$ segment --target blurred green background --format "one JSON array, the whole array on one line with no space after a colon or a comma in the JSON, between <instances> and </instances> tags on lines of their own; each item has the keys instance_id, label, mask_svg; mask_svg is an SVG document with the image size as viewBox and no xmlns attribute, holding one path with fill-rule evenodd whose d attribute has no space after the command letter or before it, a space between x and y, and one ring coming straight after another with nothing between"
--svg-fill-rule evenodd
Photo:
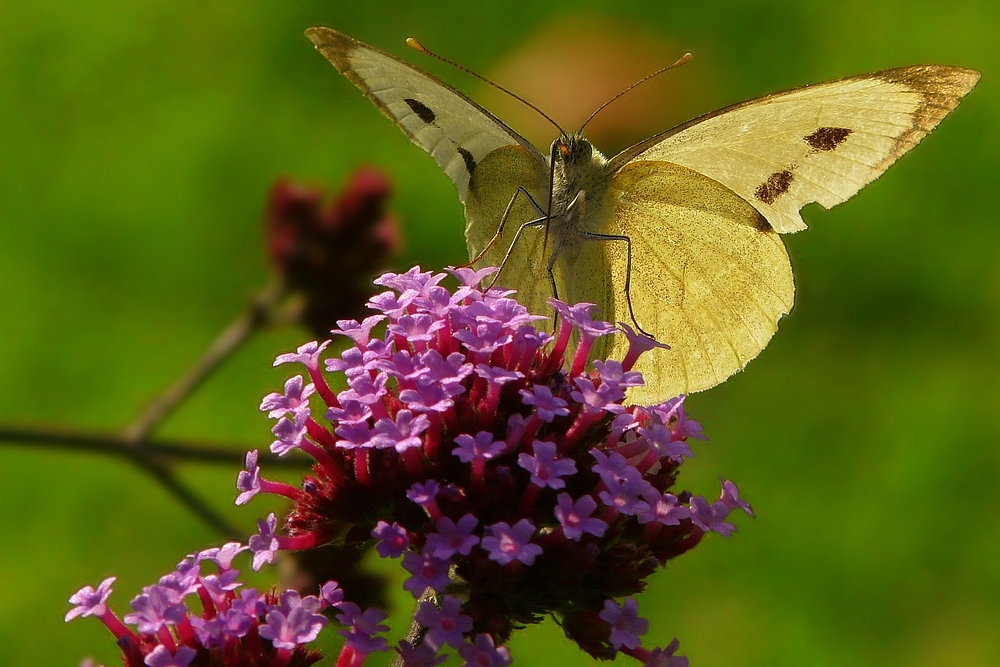
<instances>
[{"instance_id":1,"label":"blurred green background","mask_svg":"<svg viewBox=\"0 0 1000 667\"><path fill-rule=\"evenodd\" d=\"M452 184L313 50L301 32L313 24L329 25L425 66L473 92L480 88L404 48L409 35L481 72L503 72L504 59L543 34L577 39L580 52L601 51L602 36L558 26L596 25L666 46L632 73L647 72L692 49L696 62L652 85L678 101L664 106L657 127L628 128L645 135L691 115L764 93L857 73L916 63L958 64L983 71L980 85L939 129L876 183L836 210L805 209L809 230L786 239L797 277L798 303L769 348L743 373L688 403L712 439L698 448L681 481L694 491L714 492L717 474L736 480L759 514L728 541L716 535L654 577L642 600L655 644L677 637L696 666L909 665L1000 665L1000 351L1000 237L995 198L1000 190L1000 52L995 43L1000 4L966 1L665 3L660 1L504 3L170 2L3 0L0 20L0 423L112 431L125 425L147 401L185 368L267 280L260 223L265 192L278 174L336 187L361 162L387 169L398 188L392 206L405 224L407 262L436 267L463 260L462 215ZM188 552L218 539L148 479L116 461L40 448L0 447L0 510L6 538L0 553L0 662L11 665L77 665L86 654L117 664L111 636L93 619L62 625L67 597L80 586L117 573L116 610ZM269 366L274 355L307 339L308 333L286 329L259 337L227 364L160 434L181 439L266 447L269 424L255 407L287 374ZM547 623L516 635L511 648L519 665L593 664ZM182 475L248 532L268 502L233 510L235 468L186 466Z\"/></svg>"}]
</instances>

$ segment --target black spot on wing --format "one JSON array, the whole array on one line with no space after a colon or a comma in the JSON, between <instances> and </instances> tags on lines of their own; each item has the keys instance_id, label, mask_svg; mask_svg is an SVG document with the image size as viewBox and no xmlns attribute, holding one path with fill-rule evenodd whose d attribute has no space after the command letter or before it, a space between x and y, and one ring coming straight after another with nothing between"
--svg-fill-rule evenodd
<instances>
[{"instance_id":1,"label":"black spot on wing","mask_svg":"<svg viewBox=\"0 0 1000 667\"><path fill-rule=\"evenodd\" d=\"M755 228L759 231L765 233L769 233L773 231L773 227L766 218L762 215L758 214L757 218L754 223Z\"/></svg>"},{"instance_id":2,"label":"black spot on wing","mask_svg":"<svg viewBox=\"0 0 1000 667\"><path fill-rule=\"evenodd\" d=\"M471 152L461 146L457 146L456 151L460 154L464 161L468 172L471 176L477 165L475 159Z\"/></svg>"},{"instance_id":3,"label":"black spot on wing","mask_svg":"<svg viewBox=\"0 0 1000 667\"><path fill-rule=\"evenodd\" d=\"M803 138L806 143L814 149L822 151L831 151L845 141L852 132L850 128L832 127L821 127L811 134Z\"/></svg>"},{"instance_id":4,"label":"black spot on wing","mask_svg":"<svg viewBox=\"0 0 1000 667\"><path fill-rule=\"evenodd\" d=\"M790 171L785 170L780 172L776 172L770 175L767 180L759 186L755 192L755 196L761 201L767 204L773 204L776 199L789 190L795 176Z\"/></svg>"},{"instance_id":5,"label":"black spot on wing","mask_svg":"<svg viewBox=\"0 0 1000 667\"><path fill-rule=\"evenodd\" d=\"M421 102L411 98L405 98L403 100L418 117L422 121L427 124L433 123L437 116L432 110Z\"/></svg>"}]
</instances>

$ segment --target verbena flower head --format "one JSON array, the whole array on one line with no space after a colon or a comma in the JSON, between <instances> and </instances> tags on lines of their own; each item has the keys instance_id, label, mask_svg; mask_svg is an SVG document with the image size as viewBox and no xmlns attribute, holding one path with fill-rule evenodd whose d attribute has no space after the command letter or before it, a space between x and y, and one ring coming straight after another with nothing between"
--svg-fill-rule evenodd
<instances>
[{"instance_id":1,"label":"verbena flower head","mask_svg":"<svg viewBox=\"0 0 1000 667\"><path fill-rule=\"evenodd\" d=\"M304 297L301 317L304 324L319 335L326 335L337 319L362 313L370 288L370 280L382 270L401 247L400 234L396 220L386 209L391 187L388 177L374 168L362 167L355 171L331 201L322 189L306 186L282 179L274 183L269 194L264 221L265 242L271 262L288 287Z\"/></svg>"},{"instance_id":2,"label":"verbena flower head","mask_svg":"<svg viewBox=\"0 0 1000 667\"><path fill-rule=\"evenodd\" d=\"M436 603L422 602L416 619L428 629L423 644L399 649L408 664L435 664L443 646L451 646L471 665L506 665L511 659L503 645L514 629L553 615L569 637L594 657L612 658L619 650L650 666L683 665L674 642L665 648L644 647L640 637L648 626L632 597L659 566L694 547L709 530L727 535L735 528L724 519L734 507L750 510L729 481L715 502L673 488L682 462L693 455L687 440L704 438L700 424L686 417L682 396L651 407L625 405L628 389L643 382L631 368L638 356L655 344L623 327L633 346L623 361L587 361L594 340L617 330L589 317L589 304L569 306L552 299L559 321L554 334L535 326L540 317L529 314L507 291L478 289L477 285L496 270L451 269L460 284L454 291L441 286L447 275L413 269L404 274L386 274L375 282L389 289L368 302L376 314L362 321L342 320L333 334L348 340L344 352L321 359L328 342L308 343L275 363L302 363L309 378L292 377L283 393L266 396L260 408L278 421L271 450L279 455L299 449L316 461L299 488L262 478L254 451L238 481L241 503L259 492L279 493L294 502L280 530L272 514L251 543L257 563L270 562L278 551L308 550L331 544L350 551L374 550L382 558L401 558L408 577L403 587L417 599L432 591Z\"/></svg>"},{"instance_id":3,"label":"verbena flower head","mask_svg":"<svg viewBox=\"0 0 1000 667\"><path fill-rule=\"evenodd\" d=\"M69 599L74 606L66 616L67 621L77 617L97 616L115 636L126 667L306 667L320 661L322 654L305 648L329 622L321 611L329 607L342 608L343 594L335 582L329 582L315 595L302 596L296 591L262 593L252 588L246 588L238 581L239 571L232 568L233 557L248 548L235 542L209 549L185 558L174 571L160 578L157 584L145 587L142 593L130 602L132 612L119 619L106 605L114 578L105 579L96 589L86 586Z\"/></svg>"}]
</instances>

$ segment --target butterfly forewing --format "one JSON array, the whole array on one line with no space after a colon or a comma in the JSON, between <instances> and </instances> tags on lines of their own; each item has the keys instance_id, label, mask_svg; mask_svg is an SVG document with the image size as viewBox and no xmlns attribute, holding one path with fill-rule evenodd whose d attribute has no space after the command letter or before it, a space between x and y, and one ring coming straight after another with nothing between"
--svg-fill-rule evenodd
<instances>
[{"instance_id":1,"label":"butterfly forewing","mask_svg":"<svg viewBox=\"0 0 1000 667\"><path fill-rule=\"evenodd\" d=\"M481 107L447 84L392 56L329 28L315 27L305 32L317 48L335 67L364 92L383 113L391 119L419 146L428 152L457 186L460 198L464 203L470 177L484 157L497 148L517 144L541 162L545 160L532 145Z\"/></svg>"},{"instance_id":2,"label":"butterfly forewing","mask_svg":"<svg viewBox=\"0 0 1000 667\"><path fill-rule=\"evenodd\" d=\"M929 133L975 84L980 75L973 70L941 66L911 66L819 84L758 98L712 113L633 146L612 160L611 169L618 170L633 160L662 160L686 166L721 182L760 211L777 231L787 233L806 228L798 212L805 203L816 202L828 208L842 202L884 172L886 168Z\"/></svg>"}]
</instances>

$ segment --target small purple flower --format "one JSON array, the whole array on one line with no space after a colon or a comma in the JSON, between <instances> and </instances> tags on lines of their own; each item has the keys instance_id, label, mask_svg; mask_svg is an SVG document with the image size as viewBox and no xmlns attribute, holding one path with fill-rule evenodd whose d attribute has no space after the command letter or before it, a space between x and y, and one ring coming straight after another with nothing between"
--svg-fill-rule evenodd
<instances>
[{"instance_id":1,"label":"small purple flower","mask_svg":"<svg viewBox=\"0 0 1000 667\"><path fill-rule=\"evenodd\" d=\"M258 464L258 451L254 450L247 453L245 464L245 470L239 472L237 483L237 490L241 491L236 501L236 505L241 505L245 504L255 495L260 492L260 470Z\"/></svg>"},{"instance_id":2,"label":"small purple flower","mask_svg":"<svg viewBox=\"0 0 1000 667\"><path fill-rule=\"evenodd\" d=\"M436 524L437 532L429 534L423 550L425 554L441 559L449 559L456 554L468 555L479 542L479 537L473 534L479 520L472 514L466 514L456 523L448 517L441 518Z\"/></svg>"},{"instance_id":3,"label":"small purple flower","mask_svg":"<svg viewBox=\"0 0 1000 667\"><path fill-rule=\"evenodd\" d=\"M369 370L369 354L356 347L351 347L343 351L340 358L331 358L326 360L326 370L329 372L342 372L349 378L353 378Z\"/></svg>"},{"instance_id":4,"label":"small purple flower","mask_svg":"<svg viewBox=\"0 0 1000 667\"><path fill-rule=\"evenodd\" d=\"M279 542L276 535L277 519L275 513L270 513L266 520L258 518L258 533L250 537L248 545L250 549L254 554L253 561L253 571L259 571L264 564L274 562L275 554L279 547Z\"/></svg>"},{"instance_id":5,"label":"small purple flower","mask_svg":"<svg viewBox=\"0 0 1000 667\"><path fill-rule=\"evenodd\" d=\"M618 482L607 484L608 490L599 493L600 500L608 506L613 507L619 512L626 515L636 515L645 504L642 500L643 496L655 490L650 483L641 477L641 475Z\"/></svg>"},{"instance_id":6,"label":"small purple flower","mask_svg":"<svg viewBox=\"0 0 1000 667\"><path fill-rule=\"evenodd\" d=\"M603 482L609 487L624 480L632 478L639 474L637 469L630 465L623 455L617 452L607 454L596 448L589 452L597 462L591 469L600 476Z\"/></svg>"},{"instance_id":7,"label":"small purple flower","mask_svg":"<svg viewBox=\"0 0 1000 667\"><path fill-rule=\"evenodd\" d=\"M302 376L298 375L286 380L284 387L284 394L272 393L266 396L262 401L259 410L268 412L269 418L279 418L288 413L309 415L309 397L316 391L313 384L305 384Z\"/></svg>"},{"instance_id":8,"label":"small purple flower","mask_svg":"<svg viewBox=\"0 0 1000 667\"><path fill-rule=\"evenodd\" d=\"M690 513L688 508L678 504L677 497L669 493L660 494L656 489L650 489L643 497L645 501L637 509L636 516L641 525L655 521L665 526L679 525L680 521L689 517Z\"/></svg>"},{"instance_id":9,"label":"small purple flower","mask_svg":"<svg viewBox=\"0 0 1000 667\"><path fill-rule=\"evenodd\" d=\"M197 652L193 647L183 646L178 647L175 653L172 656L170 652L164 645L157 645L154 650L145 657L144 662L148 667L188 667L196 656Z\"/></svg>"},{"instance_id":10,"label":"small purple flower","mask_svg":"<svg viewBox=\"0 0 1000 667\"><path fill-rule=\"evenodd\" d=\"M371 441L380 449L392 448L401 453L408 449L422 447L422 442L419 436L429 427L429 418L425 415L421 414L414 417L410 410L403 409L398 412L395 419L385 418L380 419L376 422L374 430L376 435Z\"/></svg>"},{"instance_id":11,"label":"small purple flower","mask_svg":"<svg viewBox=\"0 0 1000 667\"><path fill-rule=\"evenodd\" d=\"M557 498L557 505L554 512L562 527L564 535L571 540L579 541L585 532L602 538L608 526L604 521L590 517L597 507L597 502L590 496L583 496L574 502L569 494L561 493Z\"/></svg>"},{"instance_id":12,"label":"small purple flower","mask_svg":"<svg viewBox=\"0 0 1000 667\"><path fill-rule=\"evenodd\" d=\"M331 407L326 411L325 418L331 421L341 424L358 424L367 422L372 416L371 408L367 405L355 400L341 401L340 407Z\"/></svg>"},{"instance_id":13,"label":"small purple flower","mask_svg":"<svg viewBox=\"0 0 1000 667\"><path fill-rule=\"evenodd\" d=\"M265 600L265 597L254 588L248 588L241 591L238 597L232 600L231 604L230 611L238 611L247 617L255 619L263 615L268 607Z\"/></svg>"},{"instance_id":14,"label":"small purple flower","mask_svg":"<svg viewBox=\"0 0 1000 667\"><path fill-rule=\"evenodd\" d=\"M143 589L143 594L136 597L129 603L134 612L126 615L123 620L127 623L136 625L140 632L152 634L158 632L163 626L177 624L185 615L187 610L181 601L166 588L159 586L148 586Z\"/></svg>"},{"instance_id":15,"label":"small purple flower","mask_svg":"<svg viewBox=\"0 0 1000 667\"><path fill-rule=\"evenodd\" d=\"M688 419L683 405L686 397L682 395L668 400L658 405L651 406L649 410L658 416L663 424L669 424L672 420L674 421L672 429L674 439L691 438L702 440L708 440L703 433L703 427L699 422Z\"/></svg>"},{"instance_id":16,"label":"small purple flower","mask_svg":"<svg viewBox=\"0 0 1000 667\"><path fill-rule=\"evenodd\" d=\"M376 367L391 376L400 379L415 382L427 374L427 369L417 364L417 358L406 349L396 351L388 358L379 360Z\"/></svg>"},{"instance_id":17,"label":"small purple flower","mask_svg":"<svg viewBox=\"0 0 1000 667\"><path fill-rule=\"evenodd\" d=\"M629 325L619 322L618 325L620 331L625 335L629 345L628 351L622 363L623 367L630 368L634 365L635 360L644 353L650 350L657 348L669 350L670 346L664 343L660 343L651 337L633 330Z\"/></svg>"},{"instance_id":18,"label":"small purple flower","mask_svg":"<svg viewBox=\"0 0 1000 667\"><path fill-rule=\"evenodd\" d=\"M731 510L738 508L742 509L745 513L752 517L755 517L752 508L748 502L740 498L739 491L735 483L729 480L722 481L722 493L720 499L723 504Z\"/></svg>"},{"instance_id":19,"label":"small purple flower","mask_svg":"<svg viewBox=\"0 0 1000 667\"><path fill-rule=\"evenodd\" d=\"M271 452L279 456L284 456L289 452L300 447L306 432L306 416L299 414L295 414L290 418L284 415L271 430L278 439L271 444L270 448Z\"/></svg>"},{"instance_id":20,"label":"small purple flower","mask_svg":"<svg viewBox=\"0 0 1000 667\"><path fill-rule=\"evenodd\" d=\"M220 637L225 636L238 638L246 636L253 627L257 625L258 617L263 612L263 608L258 612L253 614L249 613L245 607L235 604L231 608L217 618L219 623L219 633ZM256 593L256 591L251 591L251 593ZM192 621L196 617L192 617Z\"/></svg>"},{"instance_id":21,"label":"small purple flower","mask_svg":"<svg viewBox=\"0 0 1000 667\"><path fill-rule=\"evenodd\" d=\"M344 600L344 592L339 586L338 582L331 580L321 586L320 593L320 600L327 606L336 606Z\"/></svg>"},{"instance_id":22,"label":"small purple flower","mask_svg":"<svg viewBox=\"0 0 1000 667\"><path fill-rule=\"evenodd\" d=\"M512 335L505 328L501 322L485 322L480 324L470 325L468 329L463 329L455 332L454 337L462 343L465 348L472 352L483 356L487 356L512 341Z\"/></svg>"},{"instance_id":23,"label":"small purple flower","mask_svg":"<svg viewBox=\"0 0 1000 667\"><path fill-rule=\"evenodd\" d=\"M667 426L660 424L653 424L649 428L639 427L637 431L648 443L651 447L661 458L665 457L677 463L682 461L683 457L692 458L693 454L689 446L685 441L674 438L672 432Z\"/></svg>"},{"instance_id":24,"label":"small purple flower","mask_svg":"<svg viewBox=\"0 0 1000 667\"><path fill-rule=\"evenodd\" d=\"M546 422L552 422L556 416L564 416L569 414L568 404L564 399L554 396L550 388L543 385L533 385L532 390L520 390L523 399L523 403L527 405L533 405L539 418Z\"/></svg>"},{"instance_id":25,"label":"small purple flower","mask_svg":"<svg viewBox=\"0 0 1000 667\"><path fill-rule=\"evenodd\" d=\"M590 378L580 376L573 379L578 390L570 392L571 398L583 405L586 410L593 413L604 411L617 412L623 409L610 395L608 391L602 391L604 384L598 389Z\"/></svg>"},{"instance_id":26,"label":"small purple flower","mask_svg":"<svg viewBox=\"0 0 1000 667\"><path fill-rule=\"evenodd\" d=\"M463 433L457 436L454 441L458 446L453 450L453 454L463 463L471 463L477 460L489 460L499 455L505 448L505 442L495 440L492 433L485 431L479 431L475 437Z\"/></svg>"},{"instance_id":27,"label":"small purple flower","mask_svg":"<svg viewBox=\"0 0 1000 667\"><path fill-rule=\"evenodd\" d=\"M240 553L249 548L239 542L229 542L220 547L212 548L201 551L197 555L197 560L201 561L210 560L216 563L220 570L227 570L231 568L233 559Z\"/></svg>"},{"instance_id":28,"label":"small purple flower","mask_svg":"<svg viewBox=\"0 0 1000 667\"><path fill-rule=\"evenodd\" d=\"M400 399L405 402L409 409L418 412L446 412L454 406L453 396L440 384L424 384L415 389L406 389L400 392Z\"/></svg>"},{"instance_id":29,"label":"small purple flower","mask_svg":"<svg viewBox=\"0 0 1000 667\"><path fill-rule=\"evenodd\" d=\"M604 609L597 615L610 626L609 642L615 649L619 649L623 646L628 649L636 649L640 644L640 637L648 631L648 620L638 616L638 603L631 597L627 597L623 605L619 606L613 599L606 600Z\"/></svg>"},{"instance_id":30,"label":"small purple flower","mask_svg":"<svg viewBox=\"0 0 1000 667\"><path fill-rule=\"evenodd\" d=\"M359 421L357 422L344 422L335 428L335 434L340 437L336 442L337 447L345 449L349 449L373 447L373 437L375 433L367 421Z\"/></svg>"},{"instance_id":31,"label":"small purple flower","mask_svg":"<svg viewBox=\"0 0 1000 667\"><path fill-rule=\"evenodd\" d=\"M548 487L554 489L561 489L565 487L565 482L560 478L577 473L574 459L557 457L557 448L555 443L543 441L534 441L533 446L534 456L522 452L518 458L518 465L531 473L531 482L538 487Z\"/></svg>"},{"instance_id":32,"label":"small purple flower","mask_svg":"<svg viewBox=\"0 0 1000 667\"><path fill-rule=\"evenodd\" d=\"M318 371L319 367L319 356L323 351L329 345L330 341L326 341L320 344L315 341L312 341L297 348L296 353L288 353L280 355L275 359L274 366L276 366L287 363L301 363L311 371Z\"/></svg>"},{"instance_id":33,"label":"small purple flower","mask_svg":"<svg viewBox=\"0 0 1000 667\"><path fill-rule=\"evenodd\" d=\"M405 273L399 274L388 272L380 276L373 281L376 285L381 285L400 292L412 290L417 293L421 293L437 284L447 276L443 273L422 272L419 266L414 266Z\"/></svg>"},{"instance_id":34,"label":"small purple flower","mask_svg":"<svg viewBox=\"0 0 1000 667\"><path fill-rule=\"evenodd\" d=\"M375 529L372 530L371 536L380 541L376 544L376 550L381 558L398 558L407 548L409 543L407 533L405 529L394 521L391 525L384 521L379 521Z\"/></svg>"},{"instance_id":35,"label":"small purple flower","mask_svg":"<svg viewBox=\"0 0 1000 667\"><path fill-rule=\"evenodd\" d=\"M501 385L524 377L524 374L518 371L514 371L500 367L494 367L484 363L480 363L475 366L475 374L490 382Z\"/></svg>"},{"instance_id":36,"label":"small purple flower","mask_svg":"<svg viewBox=\"0 0 1000 667\"><path fill-rule=\"evenodd\" d=\"M521 519L512 527L505 522L499 522L489 527L491 535L482 538L482 548L488 552L490 559L503 566L517 560L526 565L533 565L536 557L543 552L542 547L530 541L535 532L535 527L529 519Z\"/></svg>"},{"instance_id":37,"label":"small purple flower","mask_svg":"<svg viewBox=\"0 0 1000 667\"><path fill-rule=\"evenodd\" d=\"M379 373L374 379L366 373L348 379L349 389L338 393L338 400L343 403L349 401L357 401L365 405L370 405L380 402L387 393L386 385L388 377L385 373Z\"/></svg>"},{"instance_id":38,"label":"small purple flower","mask_svg":"<svg viewBox=\"0 0 1000 667\"><path fill-rule=\"evenodd\" d=\"M693 524L706 532L712 531L727 537L737 529L733 524L724 520L728 515L730 510L721 500L711 504L704 498L700 496L693 496L689 502L690 510L690 517Z\"/></svg>"},{"instance_id":39,"label":"small purple flower","mask_svg":"<svg viewBox=\"0 0 1000 667\"><path fill-rule=\"evenodd\" d=\"M419 505L424 506L435 502L437 496L440 491L440 485L434 480L429 480L426 482L413 484L406 494L408 499Z\"/></svg>"},{"instance_id":40,"label":"small purple flower","mask_svg":"<svg viewBox=\"0 0 1000 667\"><path fill-rule=\"evenodd\" d=\"M235 590L242 585L237 579L241 573L237 570L228 570L217 575L213 574L204 576L200 580L203 588L214 601L221 602L228 598L228 593Z\"/></svg>"},{"instance_id":41,"label":"small purple flower","mask_svg":"<svg viewBox=\"0 0 1000 667\"><path fill-rule=\"evenodd\" d=\"M650 651L648 657L644 663L644 667L689 667L689 661L687 657L679 655L674 655L679 647L679 640L675 637L666 648L655 648Z\"/></svg>"},{"instance_id":42,"label":"small purple flower","mask_svg":"<svg viewBox=\"0 0 1000 667\"><path fill-rule=\"evenodd\" d=\"M369 299L368 307L381 311L392 318L400 317L406 312L413 300L417 296L417 292L413 290L405 290L399 294L389 291L378 294Z\"/></svg>"},{"instance_id":43,"label":"small purple flower","mask_svg":"<svg viewBox=\"0 0 1000 667\"><path fill-rule=\"evenodd\" d=\"M450 596L444 596L440 608L430 601L422 601L414 619L428 630L424 639L428 645L438 651L446 645L458 648L464 643L464 634L471 631L473 626L472 619L461 613L462 602L457 598Z\"/></svg>"},{"instance_id":44,"label":"small purple flower","mask_svg":"<svg viewBox=\"0 0 1000 667\"><path fill-rule=\"evenodd\" d=\"M280 606L271 609L265 616L266 623L259 628L259 633L262 638L270 640L276 648L293 650L301 645L315 640L319 633L328 623L326 617L318 613L320 601L311 595L301 599L295 591L287 591L282 594Z\"/></svg>"},{"instance_id":45,"label":"small purple flower","mask_svg":"<svg viewBox=\"0 0 1000 667\"><path fill-rule=\"evenodd\" d=\"M381 623L388 616L384 611L374 608L367 609L362 613L357 605L348 601L340 605L341 612L337 616L337 620L345 627L338 632L347 639L347 644L363 655L367 655L375 652L388 650L387 640L379 634L389 632L390 627Z\"/></svg>"},{"instance_id":46,"label":"small purple flower","mask_svg":"<svg viewBox=\"0 0 1000 667\"><path fill-rule=\"evenodd\" d=\"M77 617L84 617L93 615L102 616L107 612L106 602L112 592L111 586L116 581L116 577L108 577L100 583L96 589L90 586L85 586L69 598L69 602L76 606L67 613L64 620L67 622Z\"/></svg>"},{"instance_id":47,"label":"small purple flower","mask_svg":"<svg viewBox=\"0 0 1000 667\"><path fill-rule=\"evenodd\" d=\"M436 349L431 349L420 355L420 362L428 371L424 381L441 384L450 395L454 396L463 393L464 389L461 384L464 379L473 372L473 364L465 362L465 356L459 353L452 353L445 359Z\"/></svg>"},{"instance_id":48,"label":"small purple flower","mask_svg":"<svg viewBox=\"0 0 1000 667\"><path fill-rule=\"evenodd\" d=\"M460 656L464 661L462 667L506 667L512 663L509 650L505 647L496 647L492 638L489 634L484 633L477 635L473 643L463 643L458 650Z\"/></svg>"},{"instance_id":49,"label":"small purple flower","mask_svg":"<svg viewBox=\"0 0 1000 667\"><path fill-rule=\"evenodd\" d=\"M612 333L617 330L608 323L593 319L590 313L597 305L583 302L570 306L556 298L551 298L547 301L559 315L572 325L580 330L581 335L594 338Z\"/></svg>"},{"instance_id":50,"label":"small purple flower","mask_svg":"<svg viewBox=\"0 0 1000 667\"><path fill-rule=\"evenodd\" d=\"M625 371L620 362L613 360L606 361L594 360L594 366L600 378L600 386L598 390L601 395L610 402L617 403L621 402L625 397L626 390L631 387L642 386L644 382L640 373L633 371Z\"/></svg>"},{"instance_id":51,"label":"small purple flower","mask_svg":"<svg viewBox=\"0 0 1000 667\"><path fill-rule=\"evenodd\" d=\"M497 267L488 266L482 269L476 270L470 267L446 267L446 270L453 274L460 282L464 286L477 288L483 280L499 271Z\"/></svg>"},{"instance_id":52,"label":"small purple flower","mask_svg":"<svg viewBox=\"0 0 1000 667\"><path fill-rule=\"evenodd\" d=\"M419 599L427 588L440 592L444 591L449 583L448 572L450 564L448 560L441 559L428 555L422 555L408 550L404 555L402 563L403 568L412 575L404 584L403 588L411 593L415 598Z\"/></svg>"},{"instance_id":53,"label":"small purple flower","mask_svg":"<svg viewBox=\"0 0 1000 667\"><path fill-rule=\"evenodd\" d=\"M361 323L351 319L337 321L338 329L334 329L331 333L346 336L352 339L359 348L364 347L370 337L372 329L386 318L382 315L374 315L364 319Z\"/></svg>"},{"instance_id":54,"label":"small purple flower","mask_svg":"<svg viewBox=\"0 0 1000 667\"><path fill-rule=\"evenodd\" d=\"M431 341L435 333L444 327L444 323L428 314L402 315L386 328L394 335L402 337L411 342L427 343Z\"/></svg>"}]
</instances>

